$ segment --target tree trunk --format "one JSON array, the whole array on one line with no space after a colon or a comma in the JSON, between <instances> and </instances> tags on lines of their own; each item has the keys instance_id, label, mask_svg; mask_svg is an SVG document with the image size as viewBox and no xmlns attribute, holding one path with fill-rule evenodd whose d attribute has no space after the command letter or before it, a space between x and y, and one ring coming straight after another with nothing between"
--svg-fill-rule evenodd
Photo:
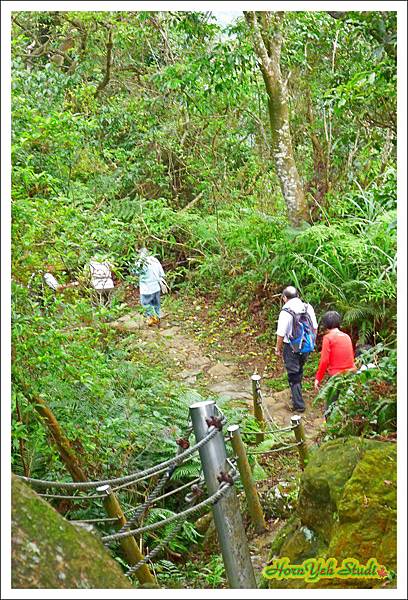
<instances>
[{"instance_id":1,"label":"tree trunk","mask_svg":"<svg viewBox=\"0 0 408 600\"><path fill-rule=\"evenodd\" d=\"M329 175L329 163L327 159L327 148L324 148L315 130L315 120L313 112L310 90L307 88L305 92L306 102L306 119L309 126L308 131L312 143L313 153L313 161L314 169L313 176L305 187L306 192L310 192L317 204L312 210L324 205L326 195L330 188Z\"/></svg>"},{"instance_id":2,"label":"tree trunk","mask_svg":"<svg viewBox=\"0 0 408 600\"><path fill-rule=\"evenodd\" d=\"M43 399L38 396L33 396L26 384L22 382L20 378L14 377L16 383L22 392L24 396L35 408L44 420L49 430L58 449L61 459L70 473L74 481L79 482L84 482L88 480L78 458L69 441L64 434L54 414L46 404Z\"/></svg>"},{"instance_id":3,"label":"tree trunk","mask_svg":"<svg viewBox=\"0 0 408 600\"><path fill-rule=\"evenodd\" d=\"M289 114L287 86L280 69L280 56L282 41L280 26L283 13L259 12L243 12L251 29L255 51L260 62L260 66L268 96L268 106L272 137L272 150L276 171L287 208L290 222L295 226L308 217L308 211L303 188L297 169L293 153L292 142L289 123Z\"/></svg>"}]
</instances>

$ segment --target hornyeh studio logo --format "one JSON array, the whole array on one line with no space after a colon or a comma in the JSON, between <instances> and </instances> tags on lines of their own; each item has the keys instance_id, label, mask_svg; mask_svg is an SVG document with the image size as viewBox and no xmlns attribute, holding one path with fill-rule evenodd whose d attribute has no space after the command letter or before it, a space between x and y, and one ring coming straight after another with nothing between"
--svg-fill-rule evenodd
<instances>
[{"instance_id":1,"label":"hornyeh studio logo","mask_svg":"<svg viewBox=\"0 0 408 600\"><path fill-rule=\"evenodd\" d=\"M345 558L339 567L336 558L321 559L312 558L305 560L302 564L292 565L288 557L283 557L273 560L272 564L265 566L262 572L264 578L280 580L287 579L303 579L307 582L311 582L315 583L323 579L355 579L359 578L368 579L382 579L388 576L388 572L384 566L379 564L375 558L370 558L366 564L361 564L356 558Z\"/></svg>"}]
</instances>

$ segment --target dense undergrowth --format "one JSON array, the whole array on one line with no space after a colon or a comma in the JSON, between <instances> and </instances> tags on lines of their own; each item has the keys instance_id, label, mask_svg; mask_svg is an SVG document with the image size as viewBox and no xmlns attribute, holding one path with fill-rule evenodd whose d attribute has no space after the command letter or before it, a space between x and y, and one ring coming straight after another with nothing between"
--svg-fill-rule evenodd
<instances>
[{"instance_id":1,"label":"dense undergrowth","mask_svg":"<svg viewBox=\"0 0 408 600\"><path fill-rule=\"evenodd\" d=\"M163 260L172 289L187 302L199 295L210 297L220 313L234 305L239 319L252 322L266 341L272 341L282 287L292 282L321 315L327 309L338 309L354 341L376 343L380 369L354 381L329 430L329 435L376 432L378 402L395 397L396 257L395 64L370 33L371 20L333 26L326 13L294 13L289 16L284 65L293 71L290 87L293 134L297 158L308 195L310 220L297 229L289 226L278 182L272 166L260 78L243 22L231 28L232 37L220 36L220 28L198 13L169 14L162 23L172 47L171 53L159 28L151 26L148 13L71 13L71 22L59 13L19 13L13 27L12 235L13 353L13 471L36 477L68 478L46 428L17 382L23 380L33 396L41 397L51 407L90 477L115 476L166 459L177 451L176 440L185 425L191 392L171 380L172 362L109 328L109 321L130 310L120 290L109 309L93 306L86 283L86 266L93 255L112 261L116 282L135 286L130 271L139 247L146 245ZM105 89L99 90L105 67L105 27L115 28L114 76ZM215 557L206 575L190 564L190 577L203 586L218 586L224 575ZM51 270L61 284L77 280L82 285L57 299L42 283L42 272ZM190 523L169 550L183 553L200 538ZM49 58L69 34L75 40L61 62ZM332 48L318 33L320 29L339 41L336 69L331 68ZM320 170L313 133L320 136L327 159L325 175ZM30 43L38 44L42 34L49 36L48 51L31 57ZM182 577L171 563L162 562L163 583ZM305 75L310 83L309 98L317 115L311 120L304 98ZM178 473L179 482L195 476L200 466L196 463ZM151 518L177 508L176 502L167 502ZM233 416L250 430L255 425L240 413ZM314 44L308 59L298 40ZM75 517L92 516L92 509L74 509ZM331 179L323 195L319 192L323 178ZM128 508L135 496L123 499ZM319 52L327 62L319 64Z\"/></svg>"}]
</instances>

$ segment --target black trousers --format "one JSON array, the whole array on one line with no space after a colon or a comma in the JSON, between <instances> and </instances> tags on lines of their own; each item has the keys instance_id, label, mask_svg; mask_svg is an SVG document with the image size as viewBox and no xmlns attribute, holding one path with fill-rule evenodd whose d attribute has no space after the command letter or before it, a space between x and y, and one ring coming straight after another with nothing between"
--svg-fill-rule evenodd
<instances>
[{"instance_id":1,"label":"black trousers","mask_svg":"<svg viewBox=\"0 0 408 600\"><path fill-rule=\"evenodd\" d=\"M303 377L303 371L304 365L310 353L298 354L293 353L289 343L283 343L283 358L286 370L291 393L291 397L293 408L304 410L305 406L303 398L301 385Z\"/></svg>"}]
</instances>

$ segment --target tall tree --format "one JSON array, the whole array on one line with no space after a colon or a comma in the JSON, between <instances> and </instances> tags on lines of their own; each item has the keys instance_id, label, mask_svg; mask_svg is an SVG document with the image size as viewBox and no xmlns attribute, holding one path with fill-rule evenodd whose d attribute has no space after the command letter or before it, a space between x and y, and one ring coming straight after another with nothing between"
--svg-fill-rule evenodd
<instances>
[{"instance_id":1,"label":"tall tree","mask_svg":"<svg viewBox=\"0 0 408 600\"><path fill-rule=\"evenodd\" d=\"M282 192L287 207L289 219L293 225L297 225L308 216L307 205L302 184L298 172L294 158L290 126L287 85L281 71L280 60L282 41L281 25L284 12L264 12L246 11L244 15L251 30L254 47L258 58L268 97L269 116L272 135L272 146L274 161Z\"/></svg>"}]
</instances>

